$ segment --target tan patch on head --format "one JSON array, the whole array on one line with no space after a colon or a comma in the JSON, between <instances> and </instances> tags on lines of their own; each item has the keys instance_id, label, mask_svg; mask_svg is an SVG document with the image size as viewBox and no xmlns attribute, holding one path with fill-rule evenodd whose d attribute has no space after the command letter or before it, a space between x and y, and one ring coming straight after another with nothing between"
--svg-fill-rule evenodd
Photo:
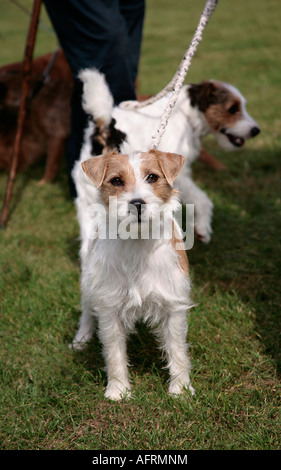
<instances>
[{"instance_id":1,"label":"tan patch on head","mask_svg":"<svg viewBox=\"0 0 281 470\"><path fill-rule=\"evenodd\" d=\"M238 121L243 117L240 111L232 115L227 110L233 106L239 106L239 100L235 101L231 101L227 103L223 104L211 105L207 110L205 114L206 119L209 124L214 131L218 132L224 128L234 127Z\"/></svg>"},{"instance_id":2,"label":"tan patch on head","mask_svg":"<svg viewBox=\"0 0 281 470\"><path fill-rule=\"evenodd\" d=\"M242 118L240 99L221 83L214 81L206 81L196 85L191 85L188 91L192 106L196 106L203 112L208 123L215 132L219 132L223 127L232 127Z\"/></svg>"},{"instance_id":3,"label":"tan patch on head","mask_svg":"<svg viewBox=\"0 0 281 470\"><path fill-rule=\"evenodd\" d=\"M118 196L124 192L133 192L136 182L134 170L129 161L129 156L120 154L114 151L92 158L82 163L83 170L100 191L101 196L104 202L108 204L110 196ZM154 194L166 203L175 191L172 187L173 182L180 171L184 161L184 157L180 155L154 150L151 151L141 154L141 163L140 168L142 179L148 181L147 177L150 175L157 175L158 179L152 183Z\"/></svg>"},{"instance_id":4,"label":"tan patch on head","mask_svg":"<svg viewBox=\"0 0 281 470\"><path fill-rule=\"evenodd\" d=\"M206 109L205 113L205 117L207 121L214 131L219 132L222 128L227 127L234 127L237 122L242 118L241 108L241 104L240 99L236 96L229 90L221 85L220 83L214 82L215 88L215 98L213 103Z\"/></svg>"},{"instance_id":5,"label":"tan patch on head","mask_svg":"<svg viewBox=\"0 0 281 470\"><path fill-rule=\"evenodd\" d=\"M92 158L82 163L83 169L89 178L93 181L97 188L101 190L101 196L104 202L108 205L110 196L118 196L123 192L128 192L133 190L135 183L135 177L133 169L130 164L128 155L123 155L113 151L106 154ZM117 181L118 178L121 184L111 184Z\"/></svg>"},{"instance_id":6,"label":"tan patch on head","mask_svg":"<svg viewBox=\"0 0 281 470\"><path fill-rule=\"evenodd\" d=\"M153 149L154 150L150 150L149 155L155 155L162 170L168 182L171 186L182 168L184 162L184 158L182 155L166 152L161 151Z\"/></svg>"},{"instance_id":7,"label":"tan patch on head","mask_svg":"<svg viewBox=\"0 0 281 470\"><path fill-rule=\"evenodd\" d=\"M134 171L129 161L129 155L116 154L108 160L107 168L101 189L101 196L104 202L107 204L109 203L109 197L114 196L119 197L122 193L127 192L133 192L136 182ZM116 178L120 180L121 184L117 186L113 184Z\"/></svg>"},{"instance_id":8,"label":"tan patch on head","mask_svg":"<svg viewBox=\"0 0 281 470\"><path fill-rule=\"evenodd\" d=\"M89 178L96 186L99 189L103 182L105 175L107 167L107 163L110 157L118 154L115 152L110 152L110 153L103 155L93 157L81 163L83 169L85 173Z\"/></svg>"},{"instance_id":9,"label":"tan patch on head","mask_svg":"<svg viewBox=\"0 0 281 470\"><path fill-rule=\"evenodd\" d=\"M153 190L156 196L163 200L163 202L167 202L169 199L175 192L172 187L173 182L183 166L184 159L181 155L164 152L156 150L152 150L147 153L142 154L142 162L140 168L141 173L143 178L146 179L149 175L154 174L158 176L157 182L152 183Z\"/></svg>"},{"instance_id":10,"label":"tan patch on head","mask_svg":"<svg viewBox=\"0 0 281 470\"><path fill-rule=\"evenodd\" d=\"M145 180L149 175L154 174L158 176L158 180L151 185L153 189L154 194L158 197L165 202L167 202L171 196L173 192L172 188L169 184L160 166L157 156L153 154L148 153L143 155L142 162L140 166L140 169L142 177Z\"/></svg>"}]
</instances>

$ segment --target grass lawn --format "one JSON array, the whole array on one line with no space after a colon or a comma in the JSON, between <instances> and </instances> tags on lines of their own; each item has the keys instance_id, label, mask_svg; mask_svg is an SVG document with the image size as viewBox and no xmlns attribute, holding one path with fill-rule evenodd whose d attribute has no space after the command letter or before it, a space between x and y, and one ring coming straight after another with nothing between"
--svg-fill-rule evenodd
<instances>
[{"instance_id":1,"label":"grass lawn","mask_svg":"<svg viewBox=\"0 0 281 470\"><path fill-rule=\"evenodd\" d=\"M220 1L205 32L186 80L192 82L213 78L234 83L248 99L248 112L259 122L262 132L240 152L224 153L211 137L205 140L205 148L228 166L226 172L216 172L199 162L194 165L194 180L209 194L215 205L212 241L207 245L196 243L188 253L193 284L193 299L197 305L190 314L188 338L193 365L192 380L197 393L192 398L188 395L173 400L167 393L167 378L156 343L145 327L141 325L128 345L134 394L132 399L116 404L104 399L105 376L100 345L96 337L84 353L70 351L67 346L74 336L80 312L78 241L78 227L73 202L69 199L65 164L54 183L39 187L38 182L43 174L44 161L16 178L8 225L0 234L1 387L1 449L63 449L214 450L275 450L281 448L280 390L281 352L281 190L280 47L280 23L281 5L279 0ZM173 75L188 45L206 0L148 0L140 73L141 93L155 93L164 87ZM21 60L28 22L24 13L8 0L2 0L0 22L0 64ZM37 40L36 55L53 50L57 41L47 31L40 29ZM0 173L0 195L3 200L8 174ZM23 3L28 9L33 3L29 0Z\"/></svg>"}]
</instances>

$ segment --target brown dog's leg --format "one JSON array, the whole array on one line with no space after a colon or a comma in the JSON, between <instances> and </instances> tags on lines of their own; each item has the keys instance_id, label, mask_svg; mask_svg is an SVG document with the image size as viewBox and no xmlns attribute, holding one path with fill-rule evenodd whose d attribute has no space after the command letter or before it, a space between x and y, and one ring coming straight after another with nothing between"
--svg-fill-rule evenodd
<instances>
[{"instance_id":1,"label":"brown dog's leg","mask_svg":"<svg viewBox=\"0 0 281 470\"><path fill-rule=\"evenodd\" d=\"M65 139L56 139L48 141L47 156L46 165L44 174L43 178L39 182L40 186L46 183L53 181L56 176L57 176L62 156L64 152L65 146Z\"/></svg>"},{"instance_id":2,"label":"brown dog's leg","mask_svg":"<svg viewBox=\"0 0 281 470\"><path fill-rule=\"evenodd\" d=\"M218 171L219 170L226 170L227 167L222 163L216 159L211 155L204 149L202 148L198 159L210 167Z\"/></svg>"}]
</instances>

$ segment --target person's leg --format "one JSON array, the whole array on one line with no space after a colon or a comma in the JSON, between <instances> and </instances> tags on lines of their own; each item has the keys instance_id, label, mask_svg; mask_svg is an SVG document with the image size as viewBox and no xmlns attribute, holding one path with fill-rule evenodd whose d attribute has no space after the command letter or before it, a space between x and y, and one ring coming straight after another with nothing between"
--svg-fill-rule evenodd
<instances>
[{"instance_id":1,"label":"person's leg","mask_svg":"<svg viewBox=\"0 0 281 470\"><path fill-rule=\"evenodd\" d=\"M81 102L83 89L82 83L79 79L75 78L71 102L71 124L70 135L67 142L66 149L66 158L70 191L71 197L74 198L77 196L75 185L72 176L72 172L75 162L75 161L79 159L84 137L84 132L88 121L88 117L84 110L83 110Z\"/></svg>"},{"instance_id":2,"label":"person's leg","mask_svg":"<svg viewBox=\"0 0 281 470\"><path fill-rule=\"evenodd\" d=\"M120 10L123 17L126 23L127 32L129 37L129 42L133 79L135 83L137 77L138 71L141 48L143 28L144 19L145 15L145 0L120 0Z\"/></svg>"},{"instance_id":3,"label":"person's leg","mask_svg":"<svg viewBox=\"0 0 281 470\"><path fill-rule=\"evenodd\" d=\"M133 25L140 31L143 21L143 10L137 8L135 13L139 14L141 18L133 22L133 9L120 7L119 0L59 0L44 0L49 15L74 76L76 77L80 70L89 67L95 67L104 73L116 103L126 100L135 99L134 75L131 70L137 68L132 66L132 43L134 48L140 50L135 45L141 38L140 32L136 35L139 39L134 38L131 42ZM128 21L130 25L130 38L128 34ZM134 54L136 63L139 52ZM122 14L126 10L126 20ZM127 17L131 17L130 23Z\"/></svg>"},{"instance_id":4,"label":"person's leg","mask_svg":"<svg viewBox=\"0 0 281 470\"><path fill-rule=\"evenodd\" d=\"M140 47L137 43L141 40L141 31L143 22L144 8L134 8L134 14L140 17L134 20L133 10L129 12L129 5L122 7L122 13L118 0L59 0L44 0L46 8L72 71L75 83L72 100L72 113L71 132L66 151L67 163L72 197L77 196L71 173L74 163L79 157L83 141L83 136L87 121L87 116L82 108L81 100L82 86L77 76L80 70L89 67L96 67L105 75L116 104L124 100L136 99L135 88L135 79ZM133 34L134 24L136 29L136 35Z\"/></svg>"}]
</instances>

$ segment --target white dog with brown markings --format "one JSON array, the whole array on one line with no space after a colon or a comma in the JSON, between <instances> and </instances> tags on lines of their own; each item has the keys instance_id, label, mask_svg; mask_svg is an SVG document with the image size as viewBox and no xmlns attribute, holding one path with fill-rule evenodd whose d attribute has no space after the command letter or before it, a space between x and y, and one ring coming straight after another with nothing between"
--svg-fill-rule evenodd
<instances>
[{"instance_id":1,"label":"white dog with brown markings","mask_svg":"<svg viewBox=\"0 0 281 470\"><path fill-rule=\"evenodd\" d=\"M257 123L246 111L246 100L235 86L222 82L213 80L183 86L175 106L172 111L158 150L176 153L184 156L185 160L183 168L175 182L175 187L180 191L182 204L195 204L195 235L201 241L206 243L210 241L212 231L211 222L212 218L213 204L205 192L195 184L191 177L191 166L195 159L199 157L202 145L202 139L208 134L213 134L221 147L227 150L235 150L241 148L247 139L255 137L260 131ZM83 97L83 107L90 117L79 162L77 163L73 174L76 186L80 186L81 161L115 148L122 153L130 153L137 150L146 151L150 149L152 137L156 132L160 123L162 114L170 99L170 93L153 103L142 108L128 109L122 105L114 106L113 98L103 75L95 69L86 69L79 74L84 86ZM79 206L83 206L82 200L87 198L84 190L78 190Z\"/></svg>"},{"instance_id":2,"label":"white dog with brown markings","mask_svg":"<svg viewBox=\"0 0 281 470\"><path fill-rule=\"evenodd\" d=\"M92 200L100 204L105 210L106 215L98 229L102 232L105 224L108 228L113 215L109 210L111 199L116 197L117 219L119 226L125 221L124 236L129 228L135 227L136 237L123 237L119 230L117 237L90 237L87 256L83 257L81 283L82 307L79 328L71 347L80 350L91 340L97 320L99 337L102 342L108 380L105 396L113 400L118 400L130 394L130 386L126 348L126 338L134 329L135 324L139 319L147 322L154 330L166 355L170 376L169 392L175 396L188 388L193 395L194 390L190 382L190 362L187 352L186 336L187 332L187 309L191 308L190 293L190 283L187 258L181 235L181 231L174 217L174 212L179 204L177 191L173 189L173 183L180 171L185 158L179 155L153 150L148 152L135 152L128 155L112 152L84 161L82 165L85 177L93 188ZM158 236L153 238L151 228L154 221L159 227ZM141 237L144 228L149 236ZM171 229L167 237L167 228ZM165 213L165 217L158 216Z\"/></svg>"}]
</instances>

